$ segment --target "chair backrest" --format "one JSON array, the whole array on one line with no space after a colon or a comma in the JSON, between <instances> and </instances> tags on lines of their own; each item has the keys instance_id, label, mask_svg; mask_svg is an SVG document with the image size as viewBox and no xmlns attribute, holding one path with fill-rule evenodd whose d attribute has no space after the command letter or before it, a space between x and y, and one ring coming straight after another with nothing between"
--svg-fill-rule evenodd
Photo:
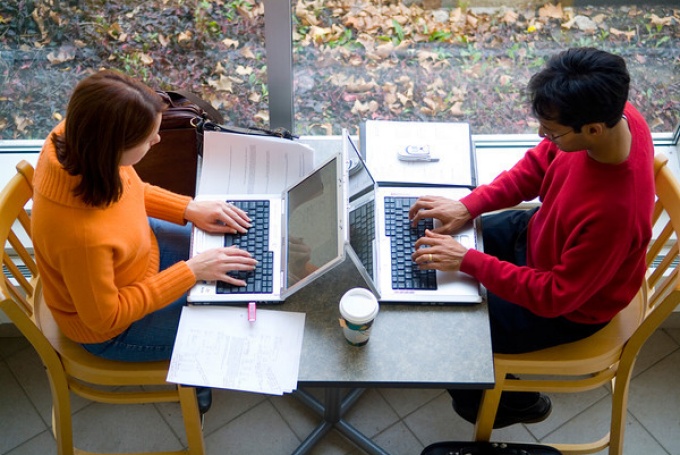
<instances>
[{"instance_id":1,"label":"chair backrest","mask_svg":"<svg viewBox=\"0 0 680 455\"><path fill-rule=\"evenodd\" d=\"M34 169L27 161L21 161L16 167L18 172L12 178L0 194L0 238L3 248L3 279L0 285L3 298L14 299L29 318L33 318L33 299L37 282L38 273L36 265L31 253L32 246L30 242L31 235L30 224L30 219L26 206L33 196L33 188L32 184Z\"/></svg>"},{"instance_id":2,"label":"chair backrest","mask_svg":"<svg viewBox=\"0 0 680 455\"><path fill-rule=\"evenodd\" d=\"M3 248L3 278L0 284L0 307L24 336L33 346L46 367L52 389L59 387L67 388L67 381L59 356L36 323L36 296L40 294L40 280L36 264L33 258L32 251L30 217L26 208L33 195L32 183L34 170L30 163L22 161L16 165L17 172L5 187L0 194L0 242Z\"/></svg>"},{"instance_id":3,"label":"chair backrest","mask_svg":"<svg viewBox=\"0 0 680 455\"><path fill-rule=\"evenodd\" d=\"M668 158L662 154L656 154L654 163L656 200L653 214L654 234L649 246L646 259L647 267L647 275L641 291L645 296L646 305L644 319L627 342L621 357L621 362L633 362L643 344L674 310L680 302L680 273L679 266L680 256L678 240L680 232L680 185L668 164Z\"/></svg>"}]
</instances>

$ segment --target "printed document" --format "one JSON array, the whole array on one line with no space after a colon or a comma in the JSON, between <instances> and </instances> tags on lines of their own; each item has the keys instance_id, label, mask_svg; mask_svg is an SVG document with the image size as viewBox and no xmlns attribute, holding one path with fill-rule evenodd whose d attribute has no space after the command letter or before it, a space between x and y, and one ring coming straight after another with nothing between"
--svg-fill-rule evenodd
<instances>
[{"instance_id":1,"label":"printed document","mask_svg":"<svg viewBox=\"0 0 680 455\"><path fill-rule=\"evenodd\" d=\"M311 147L295 141L273 137L248 135L210 131L205 131L204 137L202 162L198 182L197 194L279 194L309 174L314 168L314 151Z\"/></svg>"},{"instance_id":2,"label":"printed document","mask_svg":"<svg viewBox=\"0 0 680 455\"><path fill-rule=\"evenodd\" d=\"M305 313L257 309L256 321L248 321L248 309L243 307L209 306L185 306L182 311L177 335L167 378L168 382L277 395L293 392L297 385L305 319Z\"/></svg>"}]
</instances>

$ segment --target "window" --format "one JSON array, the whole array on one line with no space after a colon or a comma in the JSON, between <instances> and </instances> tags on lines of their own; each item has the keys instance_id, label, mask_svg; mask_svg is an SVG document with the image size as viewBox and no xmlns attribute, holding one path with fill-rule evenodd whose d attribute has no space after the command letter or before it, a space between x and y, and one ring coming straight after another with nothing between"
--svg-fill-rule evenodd
<instances>
[{"instance_id":1,"label":"window","mask_svg":"<svg viewBox=\"0 0 680 455\"><path fill-rule=\"evenodd\" d=\"M298 132L309 134L338 134L341 127L355 128L363 117L419 121L468 121L474 134L536 133L537 123L530 115L522 93L530 76L538 70L549 56L568 47L593 46L616 53L626 58L632 78L630 98L645 116L653 132L674 131L680 117L679 64L677 55L679 11L670 7L630 6L564 7L547 2L544 7L458 8L426 8L421 5L442 2L340 1L294 2L295 119ZM464 3L474 7L475 1Z\"/></svg>"},{"instance_id":2,"label":"window","mask_svg":"<svg viewBox=\"0 0 680 455\"><path fill-rule=\"evenodd\" d=\"M230 123L246 126L270 126L270 114L294 125L297 134L338 134L343 126L354 130L364 117L425 121L466 121L475 134L536 133L536 124L528 112L521 91L530 77L552 53L570 46L596 46L625 56L633 79L630 98L644 114L654 132L673 132L680 123L680 107L678 42L680 11L667 6L632 6L564 7L548 2L542 7L516 7L474 8L475 1L465 2L470 7L424 8L438 1L336 0L260 0L151 0L142 2L126 0L23 0L0 3L0 139L42 139L64 115L68 98L77 81L101 67L114 68L140 78L156 89L182 88L198 93L221 111ZM270 46L289 46L292 19L292 51L271 53ZM279 110L279 99L291 103L295 117ZM276 11L265 23L264 10L266 5ZM284 61L293 59L292 71ZM283 42L274 42L283 31Z\"/></svg>"}]
</instances>

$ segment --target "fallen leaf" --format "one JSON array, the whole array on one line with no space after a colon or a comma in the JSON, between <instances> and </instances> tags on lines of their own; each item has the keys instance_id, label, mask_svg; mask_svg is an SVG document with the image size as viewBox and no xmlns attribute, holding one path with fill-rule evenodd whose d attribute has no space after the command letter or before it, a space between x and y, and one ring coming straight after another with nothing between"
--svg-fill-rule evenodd
<instances>
[{"instance_id":1,"label":"fallen leaf","mask_svg":"<svg viewBox=\"0 0 680 455\"><path fill-rule=\"evenodd\" d=\"M245 67L239 64L236 68L235 72L240 76L244 76L249 75L253 73L253 68L249 67Z\"/></svg>"},{"instance_id":2,"label":"fallen leaf","mask_svg":"<svg viewBox=\"0 0 680 455\"><path fill-rule=\"evenodd\" d=\"M154 60L149 54L139 52L138 55L140 60L143 65L149 66L153 64Z\"/></svg>"},{"instance_id":3,"label":"fallen leaf","mask_svg":"<svg viewBox=\"0 0 680 455\"><path fill-rule=\"evenodd\" d=\"M214 87L217 91L229 92L233 93L232 80L231 82L230 78L222 74L218 80L209 80L207 85Z\"/></svg>"},{"instance_id":4,"label":"fallen leaf","mask_svg":"<svg viewBox=\"0 0 680 455\"><path fill-rule=\"evenodd\" d=\"M17 131L21 133L24 133L29 126L33 124L33 120L27 117L18 116L14 116L14 122L16 126Z\"/></svg>"},{"instance_id":5,"label":"fallen leaf","mask_svg":"<svg viewBox=\"0 0 680 455\"><path fill-rule=\"evenodd\" d=\"M673 21L673 17L669 16L662 18L661 18L655 14L651 14L651 23L652 25L663 26L669 26L671 25Z\"/></svg>"},{"instance_id":6,"label":"fallen leaf","mask_svg":"<svg viewBox=\"0 0 680 455\"><path fill-rule=\"evenodd\" d=\"M228 38L226 38L221 42L228 48L233 47L234 49L238 48L239 43L237 40L233 40Z\"/></svg>"},{"instance_id":7,"label":"fallen leaf","mask_svg":"<svg viewBox=\"0 0 680 455\"><path fill-rule=\"evenodd\" d=\"M516 23L517 19L519 18L519 14L514 11L515 10L509 9L504 12L505 13L501 19L501 22L512 25Z\"/></svg>"},{"instance_id":8,"label":"fallen leaf","mask_svg":"<svg viewBox=\"0 0 680 455\"><path fill-rule=\"evenodd\" d=\"M114 22L116 23L111 24L108 28L107 34L112 38L117 40L120 35L121 35L122 31L120 24L118 22Z\"/></svg>"},{"instance_id":9,"label":"fallen leaf","mask_svg":"<svg viewBox=\"0 0 680 455\"><path fill-rule=\"evenodd\" d=\"M256 120L259 120L261 124L269 124L269 115L268 111L260 111L252 117Z\"/></svg>"},{"instance_id":10,"label":"fallen leaf","mask_svg":"<svg viewBox=\"0 0 680 455\"><path fill-rule=\"evenodd\" d=\"M462 108L462 102L457 100L449 110L449 112L452 116L457 117L461 117L465 115L461 108Z\"/></svg>"},{"instance_id":11,"label":"fallen leaf","mask_svg":"<svg viewBox=\"0 0 680 455\"><path fill-rule=\"evenodd\" d=\"M158 40L162 47L165 48L169 43L169 39L165 37L165 35L159 33L158 38Z\"/></svg>"},{"instance_id":12,"label":"fallen leaf","mask_svg":"<svg viewBox=\"0 0 680 455\"><path fill-rule=\"evenodd\" d=\"M362 103L358 100L355 100L352 108L351 111L353 114L357 114L364 115L369 112L370 108L369 104L367 103Z\"/></svg>"},{"instance_id":13,"label":"fallen leaf","mask_svg":"<svg viewBox=\"0 0 680 455\"><path fill-rule=\"evenodd\" d=\"M613 27L612 26L609 30L612 35L617 36L624 36L629 40L630 40L635 37L636 33L635 30L632 30L627 32L619 30Z\"/></svg>"},{"instance_id":14,"label":"fallen leaf","mask_svg":"<svg viewBox=\"0 0 680 455\"><path fill-rule=\"evenodd\" d=\"M191 41L193 36L193 34L191 30L187 30L178 34L177 42L181 43L185 41Z\"/></svg>"},{"instance_id":15,"label":"fallen leaf","mask_svg":"<svg viewBox=\"0 0 680 455\"><path fill-rule=\"evenodd\" d=\"M54 65L63 63L67 61L75 60L76 51L75 47L69 46L63 46L55 51L50 52L47 56L49 62Z\"/></svg>"},{"instance_id":16,"label":"fallen leaf","mask_svg":"<svg viewBox=\"0 0 680 455\"><path fill-rule=\"evenodd\" d=\"M255 59L256 57L252 50L248 47L243 47L239 53L242 57L249 59Z\"/></svg>"},{"instance_id":17,"label":"fallen leaf","mask_svg":"<svg viewBox=\"0 0 680 455\"><path fill-rule=\"evenodd\" d=\"M664 121L661 119L657 117L655 118L654 118L649 126L650 126L650 129L653 129L660 126L664 125Z\"/></svg>"},{"instance_id":18,"label":"fallen leaf","mask_svg":"<svg viewBox=\"0 0 680 455\"><path fill-rule=\"evenodd\" d=\"M504 85L509 85L512 81L512 76L505 74L504 74L500 76L499 81L501 85L506 86Z\"/></svg>"},{"instance_id":19,"label":"fallen leaf","mask_svg":"<svg viewBox=\"0 0 680 455\"><path fill-rule=\"evenodd\" d=\"M539 9L538 13L539 17L548 18L562 19L564 15L561 4L559 3L556 5L551 4L547 4Z\"/></svg>"}]
</instances>

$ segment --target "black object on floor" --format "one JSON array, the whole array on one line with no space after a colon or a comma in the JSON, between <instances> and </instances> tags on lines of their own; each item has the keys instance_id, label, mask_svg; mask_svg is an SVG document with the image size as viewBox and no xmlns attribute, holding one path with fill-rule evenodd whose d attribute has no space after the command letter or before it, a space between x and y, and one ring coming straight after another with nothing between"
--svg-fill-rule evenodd
<instances>
[{"instance_id":1,"label":"black object on floor","mask_svg":"<svg viewBox=\"0 0 680 455\"><path fill-rule=\"evenodd\" d=\"M548 446L531 444L510 443L467 442L463 441L445 441L432 444L426 447L421 453L421 455L560 455L563 453L552 447Z\"/></svg>"},{"instance_id":2,"label":"black object on floor","mask_svg":"<svg viewBox=\"0 0 680 455\"><path fill-rule=\"evenodd\" d=\"M212 389L209 387L196 387L196 393L198 406L200 414L203 415L208 412L211 407L212 403Z\"/></svg>"}]
</instances>

